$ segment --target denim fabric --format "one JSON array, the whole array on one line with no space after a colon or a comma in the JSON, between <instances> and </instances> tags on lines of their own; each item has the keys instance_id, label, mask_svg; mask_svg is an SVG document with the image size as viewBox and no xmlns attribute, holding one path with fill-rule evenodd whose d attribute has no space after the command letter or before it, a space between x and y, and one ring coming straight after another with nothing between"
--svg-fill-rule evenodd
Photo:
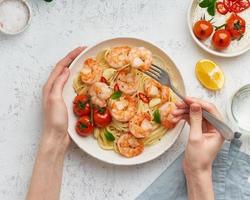
<instances>
[{"instance_id":1,"label":"denim fabric","mask_svg":"<svg viewBox=\"0 0 250 200\"><path fill-rule=\"evenodd\" d=\"M250 185L249 181L250 173L250 156L244 153L239 151L241 143L239 139L235 139L230 143L225 143L222 148L213 164L213 182L215 194L217 200L250 200ZM183 157L183 153L178 159L174 161L171 166L167 169L136 199L139 200L183 200L187 199L187 195L185 179L182 169L181 164Z\"/></svg>"}]
</instances>

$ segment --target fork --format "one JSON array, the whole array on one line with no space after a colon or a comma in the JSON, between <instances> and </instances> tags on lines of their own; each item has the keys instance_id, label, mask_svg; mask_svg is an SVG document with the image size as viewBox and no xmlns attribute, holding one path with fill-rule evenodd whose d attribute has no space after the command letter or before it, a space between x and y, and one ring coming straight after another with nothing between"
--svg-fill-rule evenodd
<instances>
[{"instance_id":1,"label":"fork","mask_svg":"<svg viewBox=\"0 0 250 200\"><path fill-rule=\"evenodd\" d=\"M178 91L174 85L173 85L169 75L168 72L153 64L152 65L149 71L143 72L160 83L167 86L181 99L185 102L185 97L181 94ZM227 140L232 140L234 137L236 133L227 125L222 121L220 120L214 115L210 113L203 109L202 112L202 116L218 130L223 137Z\"/></svg>"}]
</instances>

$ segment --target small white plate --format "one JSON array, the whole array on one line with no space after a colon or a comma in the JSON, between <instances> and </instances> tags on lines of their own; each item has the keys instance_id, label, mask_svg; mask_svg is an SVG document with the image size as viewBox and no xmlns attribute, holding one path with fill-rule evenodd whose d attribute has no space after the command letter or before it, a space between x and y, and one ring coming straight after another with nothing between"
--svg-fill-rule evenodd
<instances>
[{"instance_id":1,"label":"small white plate","mask_svg":"<svg viewBox=\"0 0 250 200\"><path fill-rule=\"evenodd\" d=\"M209 53L210 53L217 56L224 57L233 57L238 56L246 52L250 49L250 28L247 28L246 31L248 31L248 39L245 40L243 44L242 40L240 44L238 47L235 43L237 41L232 41L230 45L233 45L233 42L235 48L228 49L221 51L219 51L215 49L206 42L203 42L196 38L196 37L193 32L194 18L196 11L200 1L198 0L192 0L190 5L188 11L187 21L190 33L195 42L203 49ZM250 27L250 9L246 11L243 13L238 14L246 16L246 17L247 18L243 17L246 21L246 27ZM220 22L220 20L224 21L221 24L225 23L225 17L228 17L229 14L226 16L221 15L217 13L217 10L215 16ZM206 13L206 19L210 19L213 18ZM209 41L212 37L212 36L207 40ZM203 17L203 15L199 17Z\"/></svg>"},{"instance_id":2,"label":"small white plate","mask_svg":"<svg viewBox=\"0 0 250 200\"><path fill-rule=\"evenodd\" d=\"M131 158L126 158L118 154L113 151L105 150L101 149L98 144L96 139L91 136L87 137L81 137L76 133L75 128L75 124L77 120L73 113L72 106L72 102L76 94L72 86L74 78L79 71L82 67L85 59L92 56L96 56L98 52L106 48L123 45L134 46L142 46L147 48L152 51L153 55L159 56L166 62L166 66L169 70L171 78L173 79L175 84L181 93L185 95L185 89L183 80L180 73L173 62L164 51L154 45L153 44L140 39L130 38L115 38L100 42L95 45L84 50L73 62L70 66L71 73L69 79L66 84L64 88L63 95L68 111L69 119L69 126L68 130L71 137L76 144L84 151L90 155L96 158L105 162L117 165L132 165L139 164L147 162L156 158L162 154L173 145L176 140L180 134L184 126L185 122L180 122L174 129L170 131L162 138L160 142L149 147L146 147L142 154L138 156Z\"/></svg>"}]
</instances>

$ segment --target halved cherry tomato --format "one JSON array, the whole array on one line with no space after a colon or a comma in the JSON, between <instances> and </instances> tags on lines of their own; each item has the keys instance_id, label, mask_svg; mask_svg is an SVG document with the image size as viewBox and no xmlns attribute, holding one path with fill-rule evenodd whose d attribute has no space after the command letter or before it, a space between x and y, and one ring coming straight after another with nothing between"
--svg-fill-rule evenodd
<instances>
[{"instance_id":1,"label":"halved cherry tomato","mask_svg":"<svg viewBox=\"0 0 250 200\"><path fill-rule=\"evenodd\" d=\"M233 13L227 21L226 26L226 31L227 29L230 33L233 39L237 39L241 37L242 37L245 32L246 28L246 24L245 20L236 14Z\"/></svg>"},{"instance_id":2,"label":"halved cherry tomato","mask_svg":"<svg viewBox=\"0 0 250 200\"><path fill-rule=\"evenodd\" d=\"M117 83L114 85L114 91L120 91L119 86Z\"/></svg>"},{"instance_id":3,"label":"halved cherry tomato","mask_svg":"<svg viewBox=\"0 0 250 200\"><path fill-rule=\"evenodd\" d=\"M107 125L111 123L112 119L111 115L109 111L106 107L102 107L104 108L94 108L94 112L93 116L94 122L95 125L102 128L102 127L106 127Z\"/></svg>"},{"instance_id":4,"label":"halved cherry tomato","mask_svg":"<svg viewBox=\"0 0 250 200\"><path fill-rule=\"evenodd\" d=\"M219 13L223 15L227 14L228 12L228 10L225 6L223 2L217 2L216 4L216 8Z\"/></svg>"},{"instance_id":5,"label":"halved cherry tomato","mask_svg":"<svg viewBox=\"0 0 250 200\"><path fill-rule=\"evenodd\" d=\"M108 85L108 82L106 78L102 76L100 80L100 82L102 82Z\"/></svg>"},{"instance_id":6,"label":"halved cherry tomato","mask_svg":"<svg viewBox=\"0 0 250 200\"><path fill-rule=\"evenodd\" d=\"M78 120L76 124L75 129L78 134L78 135L83 136L87 136L93 133L94 129L94 128L90 121L90 117L88 116L84 116L82 117Z\"/></svg>"},{"instance_id":7,"label":"halved cherry tomato","mask_svg":"<svg viewBox=\"0 0 250 200\"><path fill-rule=\"evenodd\" d=\"M230 32L224 29L222 29L215 31L215 32L212 38L212 43L215 48L219 50L222 50L228 47L231 42L231 37Z\"/></svg>"},{"instance_id":8,"label":"halved cherry tomato","mask_svg":"<svg viewBox=\"0 0 250 200\"><path fill-rule=\"evenodd\" d=\"M204 20L200 20L198 21L194 24L193 31L195 35L198 39L203 40L207 39L212 33L213 32L213 28L212 24L208 21Z\"/></svg>"},{"instance_id":9,"label":"halved cherry tomato","mask_svg":"<svg viewBox=\"0 0 250 200\"><path fill-rule=\"evenodd\" d=\"M140 99L145 103L149 103L149 99L145 94L140 92L139 95Z\"/></svg>"},{"instance_id":10,"label":"halved cherry tomato","mask_svg":"<svg viewBox=\"0 0 250 200\"><path fill-rule=\"evenodd\" d=\"M74 100L73 103L73 110L76 116L80 117L84 115L89 115L90 113L90 107L89 100L88 96L84 95L77 95Z\"/></svg>"}]
</instances>

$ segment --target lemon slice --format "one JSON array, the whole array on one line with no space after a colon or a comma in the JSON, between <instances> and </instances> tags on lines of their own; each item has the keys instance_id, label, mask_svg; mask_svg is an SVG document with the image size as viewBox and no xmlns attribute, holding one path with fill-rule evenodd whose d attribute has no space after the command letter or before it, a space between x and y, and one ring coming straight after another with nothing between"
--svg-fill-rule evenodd
<instances>
[{"instance_id":1,"label":"lemon slice","mask_svg":"<svg viewBox=\"0 0 250 200\"><path fill-rule=\"evenodd\" d=\"M213 90L218 90L222 88L225 80L224 75L222 71L219 66L214 63L213 61L205 59L201 59L203 60L198 61L196 65L195 71L197 79L201 82L202 85L208 89Z\"/></svg>"}]
</instances>

